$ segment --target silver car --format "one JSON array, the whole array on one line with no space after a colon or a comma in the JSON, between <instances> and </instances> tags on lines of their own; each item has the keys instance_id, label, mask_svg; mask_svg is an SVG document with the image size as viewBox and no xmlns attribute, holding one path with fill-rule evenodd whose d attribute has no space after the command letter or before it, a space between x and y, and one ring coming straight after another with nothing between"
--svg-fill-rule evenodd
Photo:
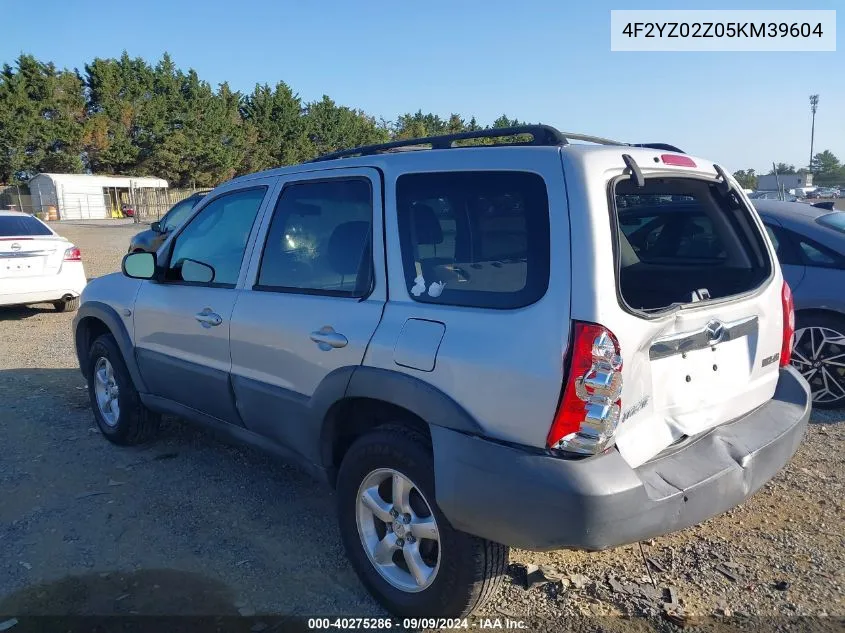
<instances>
[{"instance_id":1,"label":"silver car","mask_svg":"<svg viewBox=\"0 0 845 633\"><path fill-rule=\"evenodd\" d=\"M812 389L814 406L825 408L845 407L845 212L817 208L806 204L758 200L753 202L761 216L777 252L783 273L793 292L796 314L796 330L792 362L808 381Z\"/></svg>"},{"instance_id":2,"label":"silver car","mask_svg":"<svg viewBox=\"0 0 845 633\"><path fill-rule=\"evenodd\" d=\"M388 610L402 617L456 617L472 613L493 595L507 568L508 548L601 550L678 530L734 507L765 484L790 459L804 436L811 404L807 383L789 363L794 323L792 298L762 224L734 179L719 166L665 145L635 146L530 125L356 148L300 165L245 176L223 184L204 198L156 252L126 254L122 271L90 282L74 326L77 355L98 427L115 444L135 444L153 437L161 414L175 414L295 461L336 489L340 536L359 579ZM502 136L508 145L461 146L467 140Z\"/></svg>"}]
</instances>

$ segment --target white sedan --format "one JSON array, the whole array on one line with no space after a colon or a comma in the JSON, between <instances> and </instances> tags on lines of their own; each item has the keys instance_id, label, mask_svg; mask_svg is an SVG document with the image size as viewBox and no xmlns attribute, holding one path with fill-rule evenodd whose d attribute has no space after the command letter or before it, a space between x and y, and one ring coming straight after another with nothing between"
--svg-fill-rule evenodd
<instances>
[{"instance_id":1,"label":"white sedan","mask_svg":"<svg viewBox=\"0 0 845 633\"><path fill-rule=\"evenodd\" d=\"M48 226L35 217L25 213L0 210L0 306L19 305L39 303L52 303L57 311L73 311L79 307L79 297L87 282L79 249L66 239L58 235Z\"/></svg>"}]
</instances>

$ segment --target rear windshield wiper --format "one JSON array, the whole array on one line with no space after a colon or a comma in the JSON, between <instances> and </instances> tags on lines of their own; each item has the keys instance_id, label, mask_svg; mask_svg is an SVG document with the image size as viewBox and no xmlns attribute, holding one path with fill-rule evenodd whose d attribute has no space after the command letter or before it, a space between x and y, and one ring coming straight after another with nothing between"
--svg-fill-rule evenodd
<instances>
[{"instance_id":1,"label":"rear windshield wiper","mask_svg":"<svg viewBox=\"0 0 845 633\"><path fill-rule=\"evenodd\" d=\"M682 302L675 302L667 306L658 307L654 308L641 308L640 311L644 313L651 314L659 313L664 312L672 312L677 311L682 308L686 304Z\"/></svg>"}]
</instances>

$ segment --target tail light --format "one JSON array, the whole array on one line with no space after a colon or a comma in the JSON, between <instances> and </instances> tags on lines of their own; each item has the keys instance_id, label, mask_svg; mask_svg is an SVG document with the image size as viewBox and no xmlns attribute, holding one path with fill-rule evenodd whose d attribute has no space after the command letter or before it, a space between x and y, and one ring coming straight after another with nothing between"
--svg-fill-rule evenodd
<instances>
[{"instance_id":1,"label":"tail light","mask_svg":"<svg viewBox=\"0 0 845 633\"><path fill-rule=\"evenodd\" d=\"M600 452L612 444L613 436L620 418L622 382L622 359L617 339L608 329L596 324L576 322L574 328L569 371L562 398L547 438L547 447L590 456Z\"/></svg>"},{"instance_id":2,"label":"tail light","mask_svg":"<svg viewBox=\"0 0 845 633\"><path fill-rule=\"evenodd\" d=\"M783 330L783 336L782 347L780 357L780 366L785 367L790 363L791 359L793 340L795 332L795 326L794 303L792 292L788 284L784 281L782 289Z\"/></svg>"},{"instance_id":3,"label":"tail light","mask_svg":"<svg viewBox=\"0 0 845 633\"><path fill-rule=\"evenodd\" d=\"M82 261L80 248L75 247L71 247L66 250L64 256L64 261L66 262L70 261L71 262L80 262Z\"/></svg>"}]
</instances>

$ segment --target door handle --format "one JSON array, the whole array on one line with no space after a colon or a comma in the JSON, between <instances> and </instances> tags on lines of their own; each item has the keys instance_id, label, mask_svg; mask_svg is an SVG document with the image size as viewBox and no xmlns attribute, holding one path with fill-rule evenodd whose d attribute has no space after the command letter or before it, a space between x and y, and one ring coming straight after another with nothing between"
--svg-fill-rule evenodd
<instances>
[{"instance_id":1,"label":"door handle","mask_svg":"<svg viewBox=\"0 0 845 633\"><path fill-rule=\"evenodd\" d=\"M219 315L215 313L209 308L205 308L203 311L196 314L195 319L205 328L209 328L213 326L218 326L222 323L222 319Z\"/></svg>"},{"instance_id":2,"label":"door handle","mask_svg":"<svg viewBox=\"0 0 845 633\"><path fill-rule=\"evenodd\" d=\"M342 348L348 344L348 339L343 335L334 331L331 326L323 326L320 330L310 333L310 339L316 343L321 350L328 351L334 348Z\"/></svg>"}]
</instances>

